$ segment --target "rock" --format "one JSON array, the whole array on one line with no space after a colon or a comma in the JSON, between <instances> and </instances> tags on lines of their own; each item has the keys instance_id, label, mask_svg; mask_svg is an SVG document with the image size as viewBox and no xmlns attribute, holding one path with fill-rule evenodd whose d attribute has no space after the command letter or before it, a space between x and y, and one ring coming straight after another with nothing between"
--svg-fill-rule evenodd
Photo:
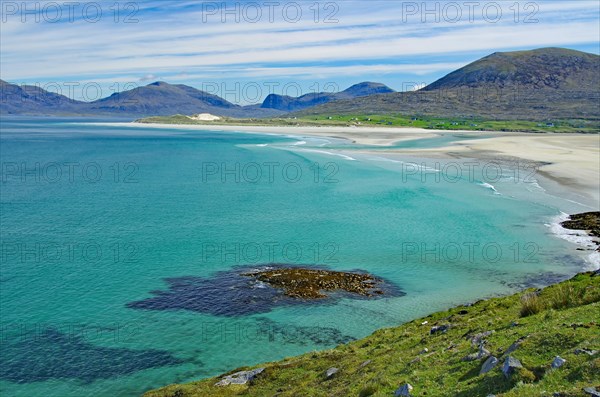
<instances>
[{"instance_id":1,"label":"rock","mask_svg":"<svg viewBox=\"0 0 600 397\"><path fill-rule=\"evenodd\" d=\"M574 351L574 353L577 355L582 354L586 354L590 356L592 356L598 353L599 352L595 350L591 350L583 348L579 348Z\"/></svg>"},{"instance_id":2,"label":"rock","mask_svg":"<svg viewBox=\"0 0 600 397\"><path fill-rule=\"evenodd\" d=\"M491 354L488 350L484 348L483 344L479 347L479 351L477 353L473 353L468 355L461 360L463 361L471 361L480 360L484 358L489 356Z\"/></svg>"},{"instance_id":3,"label":"rock","mask_svg":"<svg viewBox=\"0 0 600 397\"><path fill-rule=\"evenodd\" d=\"M440 326L433 326L430 330L430 334L442 333L446 333L447 331L450 327L449 325L442 325Z\"/></svg>"},{"instance_id":4,"label":"rock","mask_svg":"<svg viewBox=\"0 0 600 397\"><path fill-rule=\"evenodd\" d=\"M567 361L559 356L556 356L553 361L551 365L552 368L556 369L562 367L566 362Z\"/></svg>"},{"instance_id":5,"label":"rock","mask_svg":"<svg viewBox=\"0 0 600 397\"><path fill-rule=\"evenodd\" d=\"M509 347L504 354L506 356L510 355L512 353L518 349L524 340L526 338L520 338Z\"/></svg>"},{"instance_id":6,"label":"rock","mask_svg":"<svg viewBox=\"0 0 600 397\"><path fill-rule=\"evenodd\" d=\"M480 371L480 375L486 373L490 371L497 365L499 361L496 357L492 356L490 356L484 363Z\"/></svg>"},{"instance_id":7,"label":"rock","mask_svg":"<svg viewBox=\"0 0 600 397\"><path fill-rule=\"evenodd\" d=\"M214 385L216 386L226 386L231 384L235 384L242 385L247 383L252 380L259 374L263 372L266 368L259 368L249 371L242 371L235 373L231 375L224 376L221 380Z\"/></svg>"},{"instance_id":8,"label":"rock","mask_svg":"<svg viewBox=\"0 0 600 397\"><path fill-rule=\"evenodd\" d=\"M492 331L488 331L476 334L468 337L468 341L469 339L471 343L474 346L480 345L483 339L489 336L495 332L494 330L490 330Z\"/></svg>"},{"instance_id":9,"label":"rock","mask_svg":"<svg viewBox=\"0 0 600 397\"><path fill-rule=\"evenodd\" d=\"M409 364L413 364L419 362L423 361L422 360L421 357L417 357L415 358L409 362Z\"/></svg>"},{"instance_id":10,"label":"rock","mask_svg":"<svg viewBox=\"0 0 600 397\"><path fill-rule=\"evenodd\" d=\"M515 370L519 368L523 368L521 362L517 359L511 356L508 356L505 361L502 370L503 374L504 372L505 377L509 378L515 371Z\"/></svg>"},{"instance_id":11,"label":"rock","mask_svg":"<svg viewBox=\"0 0 600 397\"><path fill-rule=\"evenodd\" d=\"M339 371L339 369L334 367L327 369L326 373L325 374L326 378L329 379L336 375Z\"/></svg>"},{"instance_id":12,"label":"rock","mask_svg":"<svg viewBox=\"0 0 600 397\"><path fill-rule=\"evenodd\" d=\"M411 396L410 392L413 390L413 386L407 383L402 385L396 390L394 395L397 397L400 396Z\"/></svg>"},{"instance_id":13,"label":"rock","mask_svg":"<svg viewBox=\"0 0 600 397\"><path fill-rule=\"evenodd\" d=\"M373 361L371 360L367 360L365 361L362 363L361 363L359 367L362 368L363 368L368 365Z\"/></svg>"},{"instance_id":14,"label":"rock","mask_svg":"<svg viewBox=\"0 0 600 397\"><path fill-rule=\"evenodd\" d=\"M421 355L429 352L428 348L424 348L423 350L418 353Z\"/></svg>"},{"instance_id":15,"label":"rock","mask_svg":"<svg viewBox=\"0 0 600 397\"><path fill-rule=\"evenodd\" d=\"M599 392L593 387L587 387L583 389L584 392L593 397L600 397L600 392Z\"/></svg>"}]
</instances>

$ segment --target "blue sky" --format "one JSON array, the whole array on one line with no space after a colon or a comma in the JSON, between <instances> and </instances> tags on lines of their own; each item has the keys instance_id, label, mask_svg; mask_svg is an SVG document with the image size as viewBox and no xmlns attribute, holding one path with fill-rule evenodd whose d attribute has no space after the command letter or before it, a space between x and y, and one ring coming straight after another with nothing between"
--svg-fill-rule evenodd
<instances>
[{"instance_id":1,"label":"blue sky","mask_svg":"<svg viewBox=\"0 0 600 397\"><path fill-rule=\"evenodd\" d=\"M269 93L296 95L310 92L340 90L360 81L382 82L399 91L409 90L431 82L456 69L493 52L560 46L596 53L600 52L600 1L416 1L318 1L224 1L151 0L130 2L113 0L93 2L29 1L25 10L22 1L1 1L0 78L18 84L34 84L79 99L94 100L121 90L147 84L157 80L189 85L220 95L233 102L244 104L258 103Z\"/></svg>"}]
</instances>

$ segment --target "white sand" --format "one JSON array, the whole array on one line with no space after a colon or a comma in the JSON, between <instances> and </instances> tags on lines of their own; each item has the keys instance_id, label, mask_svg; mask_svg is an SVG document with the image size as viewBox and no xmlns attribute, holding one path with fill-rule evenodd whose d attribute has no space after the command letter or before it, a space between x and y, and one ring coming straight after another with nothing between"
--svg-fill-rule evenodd
<instances>
[{"instance_id":1,"label":"white sand","mask_svg":"<svg viewBox=\"0 0 600 397\"><path fill-rule=\"evenodd\" d=\"M486 138L469 141L463 141L456 145L432 149L391 149L386 153L409 154L416 157L457 156L469 158L486 158L502 156L537 162L548 163L541 166L540 171L562 185L587 197L592 204L600 209L600 134L538 134L464 131L430 130L415 128L359 127L304 127L209 125L183 125L137 124L142 127L173 128L222 131L242 131L282 135L331 137L347 139L360 144L388 146L400 141L434 137L445 134L457 134L480 136L485 133Z\"/></svg>"}]
</instances>

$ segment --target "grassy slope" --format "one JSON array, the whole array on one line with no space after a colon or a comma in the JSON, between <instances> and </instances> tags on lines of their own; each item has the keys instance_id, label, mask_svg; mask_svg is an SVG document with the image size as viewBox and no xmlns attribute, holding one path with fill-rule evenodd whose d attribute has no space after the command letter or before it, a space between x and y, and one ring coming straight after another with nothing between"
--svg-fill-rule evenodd
<instances>
[{"instance_id":1,"label":"grassy slope","mask_svg":"<svg viewBox=\"0 0 600 397\"><path fill-rule=\"evenodd\" d=\"M137 120L143 123L181 124L192 125L196 124L203 125L208 124L212 125L267 126L351 126L401 127L412 127L430 129L453 130L488 131L543 132L568 133L572 132L585 133L598 133L600 129L600 121L572 120L553 121L554 126L547 126L547 122L519 121L506 121L452 118L420 117L416 118L394 114L379 115L375 114L367 115L350 114L333 116L323 115L308 116L297 118L238 119L228 118L215 122L199 122L182 115L162 117L153 117Z\"/></svg>"},{"instance_id":2,"label":"grassy slope","mask_svg":"<svg viewBox=\"0 0 600 397\"><path fill-rule=\"evenodd\" d=\"M600 355L574 354L576 348L600 349L600 277L586 273L560 284L546 288L536 297L529 291L508 297L492 299L434 314L398 327L380 330L368 337L327 351L309 353L301 356L263 365L266 369L251 385L219 387L214 386L219 377L182 385L173 385L147 393L145 397L226 396L390 396L404 381L414 385L413 396L486 396L492 393L499 397L550 396L560 391L562 396L584 396L583 387L595 386L600 389ZM482 361L465 362L460 359L477 351L466 336L490 330L496 331L487 338L486 348L501 361L492 372L479 376ZM528 370L520 375L527 383L520 382L516 376L508 380L501 374L502 352L523 336L527 338L511 356L518 358ZM452 324L448 333L430 335L431 325ZM549 365L557 354L568 361L562 368L553 371ZM325 380L324 372L331 367L337 367L340 371L333 379ZM523 317L521 311L525 308L539 313ZM360 367L367 360L373 360L367 365ZM429 353L419 354L426 347ZM536 379L527 380L528 375Z\"/></svg>"}]
</instances>

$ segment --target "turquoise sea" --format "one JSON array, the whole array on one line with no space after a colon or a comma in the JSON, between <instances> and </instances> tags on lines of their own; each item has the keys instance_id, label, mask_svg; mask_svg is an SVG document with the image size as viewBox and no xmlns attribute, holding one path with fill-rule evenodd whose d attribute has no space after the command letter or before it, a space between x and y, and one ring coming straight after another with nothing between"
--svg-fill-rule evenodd
<instances>
[{"instance_id":1,"label":"turquoise sea","mask_svg":"<svg viewBox=\"0 0 600 397\"><path fill-rule=\"evenodd\" d=\"M556 236L550 226L562 212L584 212L590 208L549 194L533 172L483 163L471 164L472 175L464 162L392 158L353 149L341 140L229 132L122 126L88 120L2 119L0 142L2 159L0 304L2 329L0 364L0 393L4 396L137 396L152 388L212 376L236 368L333 346L444 308L566 278L588 266L574 245ZM292 264L369 272L388 281L396 291L379 299L355 299L344 295L302 305L279 300L267 286L246 281L238 272L274 264ZM435 139L409 144L412 148L436 146ZM437 145L448 145L448 136L437 139Z\"/></svg>"}]
</instances>

